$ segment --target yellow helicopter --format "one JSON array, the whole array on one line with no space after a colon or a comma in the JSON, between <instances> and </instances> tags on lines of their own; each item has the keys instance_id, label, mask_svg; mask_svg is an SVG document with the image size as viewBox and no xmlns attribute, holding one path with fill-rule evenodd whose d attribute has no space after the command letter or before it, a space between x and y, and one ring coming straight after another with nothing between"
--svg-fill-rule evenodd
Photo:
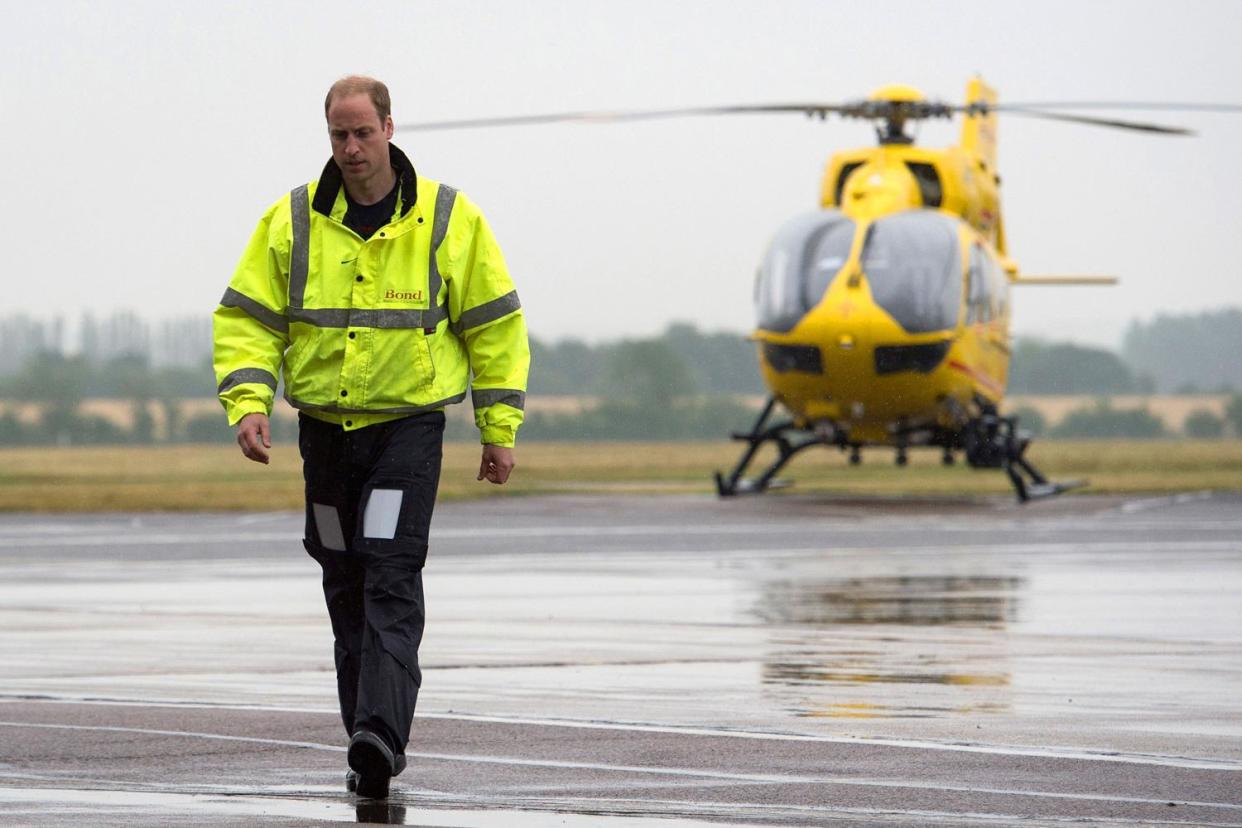
<instances>
[{"instance_id":1,"label":"yellow helicopter","mask_svg":"<svg viewBox=\"0 0 1242 828\"><path fill-rule=\"evenodd\" d=\"M775 475L797 454L815 445L837 446L859 464L863 446L894 447L897 465L906 465L909 447L938 447L947 465L961 452L971 467L1004 469L1020 501L1054 495L1083 482L1052 483L1024 457L1030 437L1018 428L1017 417L1000 414L1009 365L1010 286L1026 284L1112 284L1114 277L1022 277L1006 249L996 166L997 115L1000 111L1046 119L1167 134L1191 134L1179 127L1052 111L1048 108L1241 111L1231 104L1075 103L998 105L996 92L977 77L969 81L962 106L932 101L911 86L884 86L864 100L841 104L770 104L624 112L577 112L403 125L404 130L536 124L563 121L619 121L702 115L795 112L822 119L831 114L874 122L878 144L832 155L824 174L819 209L793 218L778 230L761 262L755 286L756 341L762 376L772 395L750 431L732 435L747 446L732 471L715 475L720 496L762 492L775 485ZM910 122L963 116L960 144L941 149L919 148L905 129ZM771 444L777 453L755 477L744 476L761 449ZM789 413L777 419L778 405Z\"/></svg>"},{"instance_id":2,"label":"yellow helicopter","mask_svg":"<svg viewBox=\"0 0 1242 828\"><path fill-rule=\"evenodd\" d=\"M945 149L916 148L904 128L908 121L953 115L953 108L930 102L910 86L885 86L845 113L878 121L878 146L834 154L822 180L820 211L794 219L779 230L765 257L756 282L757 332L760 368L773 396L750 434L734 435L749 445L730 475L716 475L720 495L763 491L796 453L820 443L849 449L851 464L860 463L862 446L894 446L898 465L906 465L909 446L939 446L948 465L960 449L971 466L1004 468L1022 501L1063 491L1082 482L1051 483L1024 456L1030 438L1018 429L1016 418L999 414L1009 366L1010 284L1021 283L1016 264L1007 257L996 167L996 93L977 78L968 83L960 143ZM771 442L778 455L756 479L742 476L760 448ZM1040 283L1112 283L1108 278L1040 278ZM767 424L777 402L794 414L791 420Z\"/></svg>"}]
</instances>

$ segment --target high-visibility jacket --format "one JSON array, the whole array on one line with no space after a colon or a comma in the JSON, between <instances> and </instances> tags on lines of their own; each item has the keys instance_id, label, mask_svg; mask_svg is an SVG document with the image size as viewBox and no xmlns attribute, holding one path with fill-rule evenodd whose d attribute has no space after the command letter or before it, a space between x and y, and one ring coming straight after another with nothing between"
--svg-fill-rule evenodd
<instances>
[{"instance_id":1,"label":"high-visibility jacket","mask_svg":"<svg viewBox=\"0 0 1242 828\"><path fill-rule=\"evenodd\" d=\"M511 447L523 418L529 351L523 312L500 250L481 212L467 197L444 184L418 177L404 153L390 144L390 156L399 178L399 196L392 220L365 241L342 223L347 207L339 167L330 159L318 181L298 188L268 209L254 234L214 315L214 362L219 395L231 425L253 411L270 415L279 371L283 370L285 399L296 408L349 430L462 401L469 384L482 443Z\"/></svg>"}]
</instances>

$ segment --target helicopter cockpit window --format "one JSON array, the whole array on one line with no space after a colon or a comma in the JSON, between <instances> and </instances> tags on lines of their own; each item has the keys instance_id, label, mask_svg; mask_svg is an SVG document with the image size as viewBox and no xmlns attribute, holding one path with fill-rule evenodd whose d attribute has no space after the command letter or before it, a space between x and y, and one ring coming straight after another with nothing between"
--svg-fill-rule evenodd
<instances>
[{"instance_id":1,"label":"helicopter cockpit window","mask_svg":"<svg viewBox=\"0 0 1242 828\"><path fill-rule=\"evenodd\" d=\"M992 255L978 245L973 245L971 249L968 277L968 310L967 323L986 322L1002 317L1007 311L1008 297L1008 280L999 264Z\"/></svg>"},{"instance_id":2,"label":"helicopter cockpit window","mask_svg":"<svg viewBox=\"0 0 1242 828\"><path fill-rule=\"evenodd\" d=\"M988 259L982 248L974 244L970 250L970 256L968 272L967 324L984 323L989 321L993 318L992 307L993 301Z\"/></svg>"},{"instance_id":3,"label":"helicopter cockpit window","mask_svg":"<svg viewBox=\"0 0 1242 828\"><path fill-rule=\"evenodd\" d=\"M773 239L758 273L756 288L756 306L759 328L782 333L791 330L811 308L819 302L835 276L848 260L855 229L853 221L836 210L822 210L795 218L782 227Z\"/></svg>"},{"instance_id":4,"label":"helicopter cockpit window","mask_svg":"<svg viewBox=\"0 0 1242 828\"><path fill-rule=\"evenodd\" d=\"M992 285L994 313L997 318L1003 317L1008 314L1009 294L1009 283L1008 276L998 262L993 257L989 255L989 274Z\"/></svg>"},{"instance_id":5,"label":"helicopter cockpit window","mask_svg":"<svg viewBox=\"0 0 1242 828\"><path fill-rule=\"evenodd\" d=\"M917 333L944 330L956 326L961 299L961 262L957 224L953 218L931 210L910 210L877 220L871 226L862 256L862 263L874 300L908 332Z\"/></svg>"},{"instance_id":6,"label":"helicopter cockpit window","mask_svg":"<svg viewBox=\"0 0 1242 828\"><path fill-rule=\"evenodd\" d=\"M919 189L923 207L940 207L943 199L943 188L940 176L934 164L907 161L906 165L915 179Z\"/></svg>"},{"instance_id":7,"label":"helicopter cockpit window","mask_svg":"<svg viewBox=\"0 0 1242 828\"><path fill-rule=\"evenodd\" d=\"M834 190L834 203L841 206L844 188L848 178L853 172L864 164L860 161L858 162L850 162L843 165L836 180Z\"/></svg>"}]
</instances>

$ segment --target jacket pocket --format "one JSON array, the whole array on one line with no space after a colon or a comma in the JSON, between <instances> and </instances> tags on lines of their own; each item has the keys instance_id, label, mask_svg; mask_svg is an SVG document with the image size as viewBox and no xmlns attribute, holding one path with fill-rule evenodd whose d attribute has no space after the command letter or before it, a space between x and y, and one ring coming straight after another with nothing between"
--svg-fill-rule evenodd
<instances>
[{"instance_id":1,"label":"jacket pocket","mask_svg":"<svg viewBox=\"0 0 1242 828\"><path fill-rule=\"evenodd\" d=\"M375 409L417 407L424 405L434 397L432 387L436 372L429 345L420 329L389 329L379 328L368 332L368 344L365 369L367 387L365 397L367 406Z\"/></svg>"},{"instance_id":2,"label":"jacket pocket","mask_svg":"<svg viewBox=\"0 0 1242 828\"><path fill-rule=\"evenodd\" d=\"M286 389L291 392L298 390L297 386L305 384L305 377L301 376L303 370L315 352L317 345L317 330L292 337L291 342L284 354L282 366Z\"/></svg>"},{"instance_id":3,"label":"jacket pocket","mask_svg":"<svg viewBox=\"0 0 1242 828\"><path fill-rule=\"evenodd\" d=\"M425 334L418 332L415 344L415 369L416 373L415 386L420 390L430 387L433 383L436 375L435 364L430 345Z\"/></svg>"}]
</instances>

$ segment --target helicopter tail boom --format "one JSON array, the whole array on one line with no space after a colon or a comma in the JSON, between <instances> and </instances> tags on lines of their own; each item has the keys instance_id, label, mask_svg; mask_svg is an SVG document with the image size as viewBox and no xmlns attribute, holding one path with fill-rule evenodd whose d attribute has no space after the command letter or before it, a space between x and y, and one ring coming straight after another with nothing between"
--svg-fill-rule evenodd
<instances>
[{"instance_id":1,"label":"helicopter tail boom","mask_svg":"<svg viewBox=\"0 0 1242 828\"><path fill-rule=\"evenodd\" d=\"M1094 285L1098 286L1116 285L1119 281L1116 276L1069 275L1063 276L1024 276L1013 277L1010 284L1019 285L1070 286L1079 285Z\"/></svg>"},{"instance_id":2,"label":"helicopter tail boom","mask_svg":"<svg viewBox=\"0 0 1242 828\"><path fill-rule=\"evenodd\" d=\"M985 168L990 173L995 172L997 157L997 115L994 108L997 101L997 92L977 77L970 80L967 86L965 108L969 112L972 104L987 104L985 111L974 112L963 119L961 138L961 146L964 151L982 161Z\"/></svg>"}]
</instances>

